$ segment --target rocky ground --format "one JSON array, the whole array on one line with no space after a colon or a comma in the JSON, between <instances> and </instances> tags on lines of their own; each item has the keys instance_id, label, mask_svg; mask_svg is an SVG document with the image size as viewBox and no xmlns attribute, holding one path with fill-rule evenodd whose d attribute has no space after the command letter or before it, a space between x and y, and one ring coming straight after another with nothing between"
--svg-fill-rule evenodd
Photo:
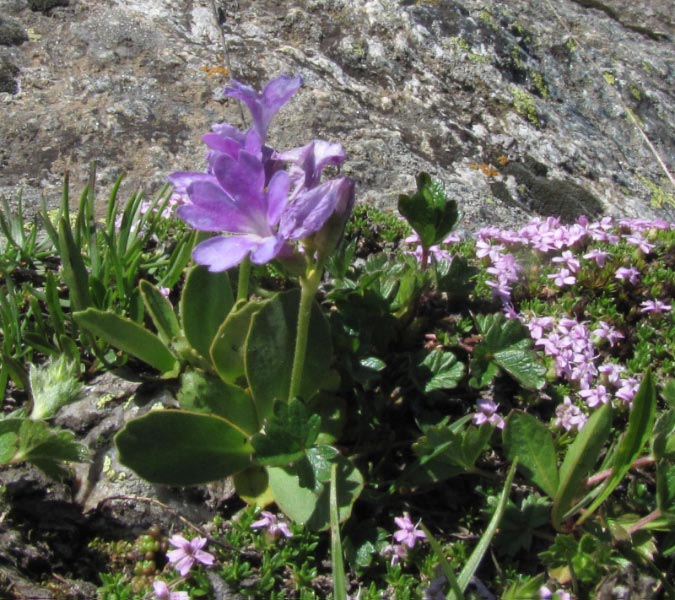
<instances>
[{"instance_id":1,"label":"rocky ground","mask_svg":"<svg viewBox=\"0 0 675 600\"><path fill-rule=\"evenodd\" d=\"M0 194L14 200L20 189L28 205L58 202L63 173L70 170L73 187L84 185L89 162L97 161L101 197L120 172L126 173L126 194L139 187L154 194L172 170L203 168L202 135L214 121L243 125L239 104L221 96L230 75L257 86L281 72L302 74L306 85L276 120L271 141L278 149L298 146L315 136L343 142L349 155L345 170L358 181L358 201L393 206L399 193L414 188L414 174L425 169L441 179L463 208L465 231L487 224L514 226L533 214L675 216L675 209L653 207L654 201L673 201L674 191L642 131L671 174L675 168L675 26L671 0L527 0L485 1L301 0L293 3L267 0L0 0ZM97 564L85 543L95 535L135 536L154 522L170 527L179 512L200 521L228 504L228 490L204 488L185 494L142 484L118 465L109 439L125 420L153 402L137 384L107 376L89 389L85 399L65 411L59 424L75 430L96 452L92 464L78 466L75 478L66 484L52 484L28 466L0 471L0 597L54 598L55 590L38 582L55 572L65 598L92 598Z\"/></svg>"},{"instance_id":2,"label":"rocky ground","mask_svg":"<svg viewBox=\"0 0 675 600\"><path fill-rule=\"evenodd\" d=\"M79 186L84 184L88 162L97 160L102 190L121 172L127 173L127 191L140 187L155 192L171 170L203 167L201 135L213 121L243 122L238 102L221 98L229 75L258 86L281 72L302 74L306 85L278 120L271 141L281 149L302 144L314 136L342 141L350 156L346 169L358 181L360 201L392 206L400 192L412 189L416 171L427 170L441 178L465 209L465 228L496 222L513 225L529 214L673 214L652 208L652 201L673 199L673 188L635 123L639 124L667 168L673 173L675 140L675 30L671 0L539 0L482 1L304 0L290 3L271 0L0 0L0 100L4 117L0 123L0 193L14 198L19 187L31 204L42 196L55 203L65 169Z\"/></svg>"}]
</instances>

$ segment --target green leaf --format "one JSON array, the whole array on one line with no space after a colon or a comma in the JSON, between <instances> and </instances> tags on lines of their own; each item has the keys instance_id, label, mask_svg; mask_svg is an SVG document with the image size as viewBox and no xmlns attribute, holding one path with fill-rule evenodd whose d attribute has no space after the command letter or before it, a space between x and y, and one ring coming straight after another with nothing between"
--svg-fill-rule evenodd
<instances>
[{"instance_id":1,"label":"green leaf","mask_svg":"<svg viewBox=\"0 0 675 600\"><path fill-rule=\"evenodd\" d=\"M114 437L122 463L150 482L171 485L195 485L225 478L250 466L252 449L246 432L221 417L175 410L157 410L130 422Z\"/></svg>"},{"instance_id":2,"label":"green leaf","mask_svg":"<svg viewBox=\"0 0 675 600\"><path fill-rule=\"evenodd\" d=\"M178 320L170 301L162 294L156 286L145 280L141 280L139 284L139 289L145 306L157 330L159 337L165 345L169 345L171 341L178 337L181 332Z\"/></svg>"},{"instance_id":3,"label":"green leaf","mask_svg":"<svg viewBox=\"0 0 675 600\"><path fill-rule=\"evenodd\" d=\"M211 361L210 348L219 328L233 307L234 299L229 279L228 272L212 273L206 267L198 266L190 270L181 296L180 307L184 332L187 339L191 346L205 358Z\"/></svg>"},{"instance_id":4,"label":"green leaf","mask_svg":"<svg viewBox=\"0 0 675 600\"><path fill-rule=\"evenodd\" d=\"M507 505L512 483L516 471L517 459L509 470L495 511L486 529L457 578L457 584L461 591L465 591L478 568L494 537ZM457 598L452 591L448 594L448 598Z\"/></svg>"},{"instance_id":5,"label":"green leaf","mask_svg":"<svg viewBox=\"0 0 675 600\"><path fill-rule=\"evenodd\" d=\"M674 448L669 448L669 441L675 440L675 409L670 409L661 414L654 428L654 434L651 440L652 453L656 459L660 459L671 456Z\"/></svg>"},{"instance_id":6,"label":"green leaf","mask_svg":"<svg viewBox=\"0 0 675 600\"><path fill-rule=\"evenodd\" d=\"M62 275L68 289L73 310L83 310L91 306L91 298L89 293L88 284L89 278L80 250L75 243L70 225L66 217L62 217L59 222L59 229L58 233L59 241L59 248L62 264Z\"/></svg>"},{"instance_id":7,"label":"green leaf","mask_svg":"<svg viewBox=\"0 0 675 600\"><path fill-rule=\"evenodd\" d=\"M507 457L511 462L518 458L519 469L523 474L527 478L552 498L555 497L558 487L558 472L556 454L553 439L547 427L540 421L530 414L519 412L513 412L508 416L503 433L503 441Z\"/></svg>"},{"instance_id":8,"label":"green leaf","mask_svg":"<svg viewBox=\"0 0 675 600\"><path fill-rule=\"evenodd\" d=\"M300 289L294 289L274 296L253 318L245 349L245 364L246 374L261 420L270 415L275 400L285 400L289 394L292 362L294 354L300 296ZM307 351L299 395L308 401L325 380L332 361L332 347L329 323L318 304L314 301L310 318L307 346Z\"/></svg>"},{"instance_id":9,"label":"green leaf","mask_svg":"<svg viewBox=\"0 0 675 600\"><path fill-rule=\"evenodd\" d=\"M181 385L177 398L181 407L186 410L196 412L205 412L222 417L251 436L260 430L260 425L251 396L239 387L228 384L216 377L200 371L191 370L185 372L181 377Z\"/></svg>"},{"instance_id":10,"label":"green leaf","mask_svg":"<svg viewBox=\"0 0 675 600\"><path fill-rule=\"evenodd\" d=\"M268 467L269 480L277 505L293 521L314 530L326 530L330 524L330 485L322 484L312 477L312 468L306 458L289 467ZM360 494L364 485L363 477L350 460L338 454L333 460L337 467L337 499L339 522L343 522L350 517L353 504Z\"/></svg>"},{"instance_id":11,"label":"green leaf","mask_svg":"<svg viewBox=\"0 0 675 600\"><path fill-rule=\"evenodd\" d=\"M506 319L502 314L476 316L476 321L478 328L483 337L482 342L475 348L470 365L472 376L469 382L473 387L480 388L486 386L496 374L499 367L505 371L526 389L541 389L545 384L544 377L546 370L539 357L531 348L531 339L527 328L517 320Z\"/></svg>"},{"instance_id":12,"label":"green leaf","mask_svg":"<svg viewBox=\"0 0 675 600\"><path fill-rule=\"evenodd\" d=\"M0 434L0 465L8 463L14 456L18 448L19 439L16 433L10 431L5 433Z\"/></svg>"},{"instance_id":13,"label":"green leaf","mask_svg":"<svg viewBox=\"0 0 675 600\"><path fill-rule=\"evenodd\" d=\"M576 524L581 525L588 517L592 515L618 485L630 468L634 460L636 460L649 439L653 429L655 419L657 398L655 385L650 370L647 370L639 389L633 400L633 404L629 416L627 430L622 437L611 464L612 474L606 482L601 492L578 520Z\"/></svg>"},{"instance_id":14,"label":"green leaf","mask_svg":"<svg viewBox=\"0 0 675 600\"><path fill-rule=\"evenodd\" d=\"M568 449L559 472L559 485L554 501L552 513L552 524L559 531L563 519L575 500L584 494L584 479L597 462L600 452L608 437L611 425L611 407L606 404L593 412L593 413Z\"/></svg>"},{"instance_id":15,"label":"green leaf","mask_svg":"<svg viewBox=\"0 0 675 600\"><path fill-rule=\"evenodd\" d=\"M100 337L106 342L116 348L132 355L163 373L171 373L179 366L176 358L158 336L152 333L137 323L112 312L90 308L85 311L74 313L75 321L83 328Z\"/></svg>"},{"instance_id":16,"label":"green leaf","mask_svg":"<svg viewBox=\"0 0 675 600\"><path fill-rule=\"evenodd\" d=\"M229 383L235 383L245 374L244 361L246 341L253 317L264 305L266 301L255 301L251 300L237 303L219 328L213 341L210 351L212 362L217 373L223 380Z\"/></svg>"},{"instance_id":17,"label":"green leaf","mask_svg":"<svg viewBox=\"0 0 675 600\"><path fill-rule=\"evenodd\" d=\"M333 596L334 600L347 600L347 591L346 578L343 560L343 552L340 534L338 502L337 499L337 464L333 464L331 469L330 486L330 516L331 538L331 559L333 582Z\"/></svg>"},{"instance_id":18,"label":"green leaf","mask_svg":"<svg viewBox=\"0 0 675 600\"><path fill-rule=\"evenodd\" d=\"M458 582L455 576L452 566L448 561L441 545L435 537L431 533L425 525L421 522L420 526L439 562L442 571L449 584L451 590L448 595L448 597L453 597L458 600L463 600L464 598L463 590L459 586Z\"/></svg>"},{"instance_id":19,"label":"green leaf","mask_svg":"<svg viewBox=\"0 0 675 600\"><path fill-rule=\"evenodd\" d=\"M464 364L458 361L456 357L453 353L444 351L439 349L435 349L428 353L421 362L413 368L412 377L417 387L428 394L438 390L451 389L455 388L464 375Z\"/></svg>"},{"instance_id":20,"label":"green leaf","mask_svg":"<svg viewBox=\"0 0 675 600\"><path fill-rule=\"evenodd\" d=\"M441 243L446 236L450 233L457 223L459 216L457 204L454 200L448 200L441 184L433 181L428 173L420 173L417 177L417 192L412 195L400 195L398 203L399 212L404 216L411 226L418 234L423 246L428 247Z\"/></svg>"},{"instance_id":21,"label":"green leaf","mask_svg":"<svg viewBox=\"0 0 675 600\"><path fill-rule=\"evenodd\" d=\"M474 470L476 461L487 446L492 435L493 427L486 424L480 427L469 426L464 429L455 427L451 426L438 425L427 428L424 434L412 447L419 460L404 476L405 481L409 481L418 484L426 484L441 481Z\"/></svg>"},{"instance_id":22,"label":"green leaf","mask_svg":"<svg viewBox=\"0 0 675 600\"><path fill-rule=\"evenodd\" d=\"M258 464L273 466L285 466L304 457L307 450L316 440L321 424L321 418L315 414L309 415L305 406L299 399L293 399L287 404L283 402L276 402L274 409L274 413L265 426L265 431L254 436L252 442L255 449L255 459Z\"/></svg>"}]
</instances>

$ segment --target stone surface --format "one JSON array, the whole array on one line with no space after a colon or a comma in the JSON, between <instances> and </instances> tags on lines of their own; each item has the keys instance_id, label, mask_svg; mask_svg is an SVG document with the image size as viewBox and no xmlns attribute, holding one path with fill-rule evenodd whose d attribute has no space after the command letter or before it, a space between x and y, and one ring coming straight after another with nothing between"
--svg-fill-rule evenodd
<instances>
[{"instance_id":1,"label":"stone surface","mask_svg":"<svg viewBox=\"0 0 675 600\"><path fill-rule=\"evenodd\" d=\"M606 214L674 217L672 208L653 208L651 200L674 193L665 174L643 137L636 121L671 174L675 168L675 62L673 10L671 0L544 0L540 2L465 0L302 0L290 4L273 0L75 0L44 13L31 10L27 0L0 0L0 13L19 22L31 39L7 50L6 61L21 71L9 77L0 100L5 117L0 124L0 193L13 198L21 186L25 197L58 202L63 171L69 170L75 187L85 185L88 162L98 161L101 197L120 172L127 173L125 194L140 186L153 194L172 170L204 168L201 136L214 121L243 125L239 103L222 97L228 73L256 87L282 72L302 74L306 85L279 116L271 133L271 144L288 149L317 136L343 142L350 158L343 169L357 180L360 201L393 206L399 193L413 189L415 173L424 169L443 180L464 209L466 230L488 223L515 225L533 214Z\"/></svg>"}]
</instances>

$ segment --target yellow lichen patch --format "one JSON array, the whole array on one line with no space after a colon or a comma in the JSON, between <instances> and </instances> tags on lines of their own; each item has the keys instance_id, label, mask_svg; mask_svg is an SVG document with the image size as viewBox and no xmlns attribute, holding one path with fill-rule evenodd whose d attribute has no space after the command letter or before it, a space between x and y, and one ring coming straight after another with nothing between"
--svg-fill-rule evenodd
<instances>
[{"instance_id":1,"label":"yellow lichen patch","mask_svg":"<svg viewBox=\"0 0 675 600\"><path fill-rule=\"evenodd\" d=\"M204 72L209 77L216 77L218 76L225 77L229 76L229 71L227 67L220 65L215 66L201 66L200 71Z\"/></svg>"}]
</instances>

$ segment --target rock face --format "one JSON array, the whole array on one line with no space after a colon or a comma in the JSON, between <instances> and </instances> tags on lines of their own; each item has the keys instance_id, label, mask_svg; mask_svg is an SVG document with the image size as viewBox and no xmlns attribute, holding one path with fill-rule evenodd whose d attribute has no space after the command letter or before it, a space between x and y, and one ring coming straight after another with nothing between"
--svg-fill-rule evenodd
<instances>
[{"instance_id":1,"label":"rock face","mask_svg":"<svg viewBox=\"0 0 675 600\"><path fill-rule=\"evenodd\" d=\"M1 23L10 22L15 41L0 47L0 140L0 193L13 198L20 187L27 202L57 202L64 170L82 186L90 160L98 163L101 196L120 172L127 173L126 193L140 187L153 194L173 169L201 170L204 166L201 136L214 122L227 121L242 127L242 111L237 101L221 97L230 75L256 87L280 73L301 73L306 86L280 114L271 131L271 145L284 150L318 137L343 142L350 157L344 169L357 180L360 201L392 206L400 192L413 190L415 173L423 169L440 178L464 210L466 230L485 224L516 225L532 214L574 216L606 214L673 217L674 190L654 152L672 173L675 169L675 26L671 0L502 0L302 0L292 3L270 0L79 0L43 2L0 0Z\"/></svg>"}]
</instances>

